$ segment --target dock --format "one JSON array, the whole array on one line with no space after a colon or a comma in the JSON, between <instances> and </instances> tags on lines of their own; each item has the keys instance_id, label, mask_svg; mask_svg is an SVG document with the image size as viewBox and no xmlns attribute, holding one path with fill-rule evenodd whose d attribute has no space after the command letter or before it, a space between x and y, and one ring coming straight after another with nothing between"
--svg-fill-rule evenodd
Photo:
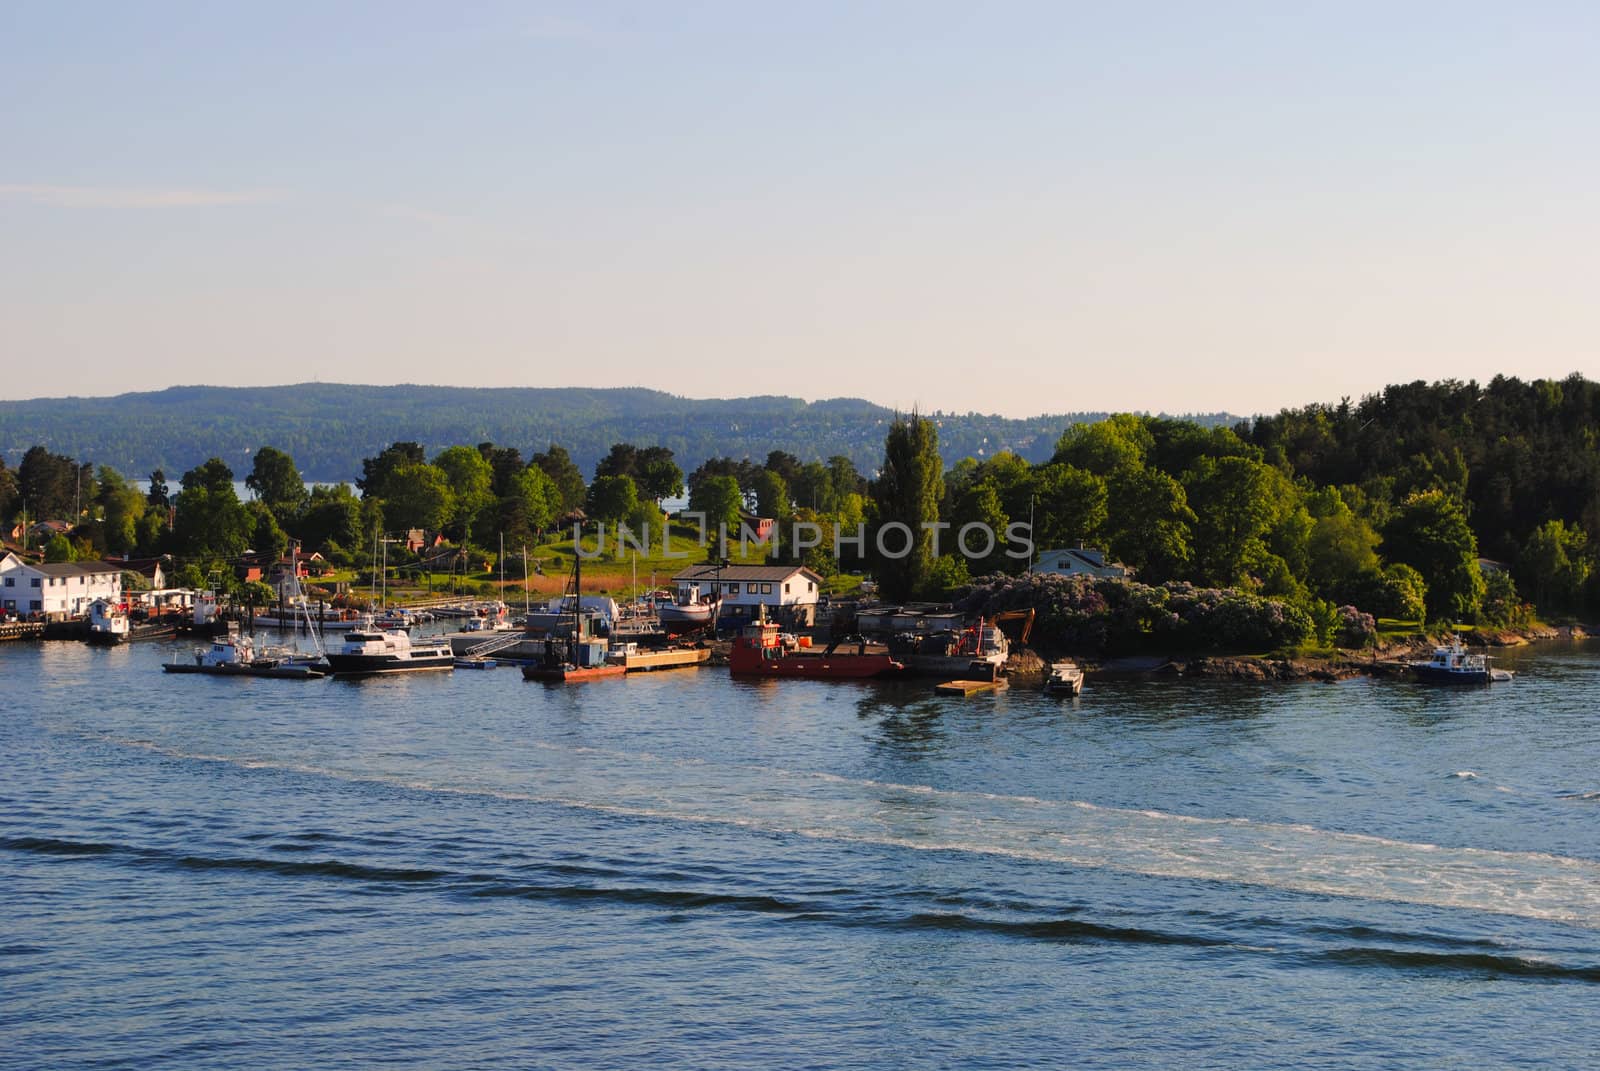
<instances>
[{"instance_id":1,"label":"dock","mask_svg":"<svg viewBox=\"0 0 1600 1071\"><path fill-rule=\"evenodd\" d=\"M976 694L998 691L1006 687L1005 681L1000 679L992 680L952 680L934 686L934 693L942 695L970 696Z\"/></svg>"},{"instance_id":2,"label":"dock","mask_svg":"<svg viewBox=\"0 0 1600 1071\"><path fill-rule=\"evenodd\" d=\"M44 631L44 624L40 622L13 622L5 624L0 624L0 641L12 640L35 639L42 638Z\"/></svg>"},{"instance_id":3,"label":"dock","mask_svg":"<svg viewBox=\"0 0 1600 1071\"><path fill-rule=\"evenodd\" d=\"M692 668L707 664L712 652L707 648L676 648L659 650L638 650L622 656L618 659L628 673L678 668Z\"/></svg>"}]
</instances>

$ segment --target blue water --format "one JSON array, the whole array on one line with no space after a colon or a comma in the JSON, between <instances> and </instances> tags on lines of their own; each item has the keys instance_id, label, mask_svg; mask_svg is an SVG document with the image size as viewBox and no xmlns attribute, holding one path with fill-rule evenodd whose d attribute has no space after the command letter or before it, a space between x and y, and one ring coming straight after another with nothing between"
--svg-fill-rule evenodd
<instances>
[{"instance_id":1,"label":"blue water","mask_svg":"<svg viewBox=\"0 0 1600 1071\"><path fill-rule=\"evenodd\" d=\"M343 683L164 676L165 644L103 650L57 643L0 645L0 675L11 698L0 720L0 1067L851 1068L1592 1066L1600 992L1600 648L1540 647L1509 660L1519 680L1490 690L1440 691L1384 680L1321 684L1094 683L1073 703L1016 690L994 698L934 699L928 687L734 681L711 669L558 687L525 683L513 669Z\"/></svg>"}]
</instances>

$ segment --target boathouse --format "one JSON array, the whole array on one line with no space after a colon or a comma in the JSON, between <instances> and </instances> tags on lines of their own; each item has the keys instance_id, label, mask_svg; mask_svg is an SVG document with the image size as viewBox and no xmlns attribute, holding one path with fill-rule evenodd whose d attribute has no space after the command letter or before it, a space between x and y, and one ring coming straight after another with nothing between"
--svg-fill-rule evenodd
<instances>
[{"instance_id":1,"label":"boathouse","mask_svg":"<svg viewBox=\"0 0 1600 1071\"><path fill-rule=\"evenodd\" d=\"M49 621L84 617L94 600L103 598L112 603L120 603L122 598L122 570L119 566L104 562L58 563L27 563L15 553L7 552L0 560L0 608L14 611L24 617L38 615Z\"/></svg>"},{"instance_id":2,"label":"boathouse","mask_svg":"<svg viewBox=\"0 0 1600 1071\"><path fill-rule=\"evenodd\" d=\"M815 623L815 611L823 581L819 575L802 566L766 566L698 564L679 572L673 578L680 602L690 602L715 592L721 596L720 627L732 627L740 621L755 618L763 606L769 620L780 621L792 627L808 627Z\"/></svg>"}]
</instances>

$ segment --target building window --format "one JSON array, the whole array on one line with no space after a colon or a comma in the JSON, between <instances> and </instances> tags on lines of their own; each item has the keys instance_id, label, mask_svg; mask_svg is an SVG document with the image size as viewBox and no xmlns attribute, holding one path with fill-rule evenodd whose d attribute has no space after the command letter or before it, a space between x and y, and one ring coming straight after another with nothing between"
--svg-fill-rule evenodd
<instances>
[{"instance_id":1,"label":"building window","mask_svg":"<svg viewBox=\"0 0 1600 1071\"><path fill-rule=\"evenodd\" d=\"M4 587L15 587L15 578L11 577L6 577L4 583Z\"/></svg>"},{"instance_id":2,"label":"building window","mask_svg":"<svg viewBox=\"0 0 1600 1071\"><path fill-rule=\"evenodd\" d=\"M815 591L815 584L811 581L807 581L807 588L808 592Z\"/></svg>"},{"instance_id":3,"label":"building window","mask_svg":"<svg viewBox=\"0 0 1600 1071\"><path fill-rule=\"evenodd\" d=\"M40 611L42 608L42 604L40 600L32 600L30 604L30 609L33 611Z\"/></svg>"},{"instance_id":4,"label":"building window","mask_svg":"<svg viewBox=\"0 0 1600 1071\"><path fill-rule=\"evenodd\" d=\"M739 595L739 587L738 583L730 583L726 585L727 589L726 594L731 595Z\"/></svg>"},{"instance_id":5,"label":"building window","mask_svg":"<svg viewBox=\"0 0 1600 1071\"><path fill-rule=\"evenodd\" d=\"M786 595L791 592L790 583L785 582L783 590Z\"/></svg>"},{"instance_id":6,"label":"building window","mask_svg":"<svg viewBox=\"0 0 1600 1071\"><path fill-rule=\"evenodd\" d=\"M761 584L761 594L772 594L772 584L768 582Z\"/></svg>"}]
</instances>

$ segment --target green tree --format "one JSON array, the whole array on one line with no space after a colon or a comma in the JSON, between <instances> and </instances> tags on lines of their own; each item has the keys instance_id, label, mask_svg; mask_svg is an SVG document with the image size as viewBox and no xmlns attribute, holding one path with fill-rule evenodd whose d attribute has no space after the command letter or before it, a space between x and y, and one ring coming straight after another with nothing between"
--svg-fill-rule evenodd
<instances>
[{"instance_id":1,"label":"green tree","mask_svg":"<svg viewBox=\"0 0 1600 1071\"><path fill-rule=\"evenodd\" d=\"M783 477L777 472L769 468L764 468L757 476L755 482L755 511L758 516L775 519L781 522L788 519L793 511L789 489Z\"/></svg>"},{"instance_id":2,"label":"green tree","mask_svg":"<svg viewBox=\"0 0 1600 1071\"><path fill-rule=\"evenodd\" d=\"M36 445L26 451L17 471L16 480L20 497L24 499L31 518L47 520L71 519L74 526L78 519L73 515L84 485L92 486L92 473L85 473L71 457L50 453L45 447Z\"/></svg>"},{"instance_id":3,"label":"green tree","mask_svg":"<svg viewBox=\"0 0 1600 1071\"><path fill-rule=\"evenodd\" d=\"M55 533L47 543L44 549L44 562L49 563L68 563L76 560L76 555L72 543L65 534Z\"/></svg>"},{"instance_id":4,"label":"green tree","mask_svg":"<svg viewBox=\"0 0 1600 1071\"><path fill-rule=\"evenodd\" d=\"M98 472L98 489L96 501L101 510L104 542L107 553L128 554L137 549L139 542L138 524L145 511L145 499L115 470L107 466L101 466Z\"/></svg>"},{"instance_id":5,"label":"green tree","mask_svg":"<svg viewBox=\"0 0 1600 1071\"><path fill-rule=\"evenodd\" d=\"M1533 589L1535 602L1541 609L1558 610L1575 610L1581 605L1582 592L1592 570L1592 564L1586 552L1588 539L1582 528L1575 525L1570 527L1560 519L1545 521L1530 534L1518 558L1518 570Z\"/></svg>"},{"instance_id":6,"label":"green tree","mask_svg":"<svg viewBox=\"0 0 1600 1071\"><path fill-rule=\"evenodd\" d=\"M184 474L176 503L176 521L172 534L181 551L190 556L207 559L236 558L248 547L254 531L254 520L239 501L233 485L231 470L219 458L213 458Z\"/></svg>"},{"instance_id":7,"label":"green tree","mask_svg":"<svg viewBox=\"0 0 1600 1071\"><path fill-rule=\"evenodd\" d=\"M612 445L607 455L596 464L595 478L625 476L631 478L635 476L638 459L638 449L632 444L621 442Z\"/></svg>"},{"instance_id":8,"label":"green tree","mask_svg":"<svg viewBox=\"0 0 1600 1071\"><path fill-rule=\"evenodd\" d=\"M281 524L292 525L304 509L308 496L302 477L292 457L286 453L271 446L263 446L254 453L252 473L245 478L245 484Z\"/></svg>"},{"instance_id":9,"label":"green tree","mask_svg":"<svg viewBox=\"0 0 1600 1071\"><path fill-rule=\"evenodd\" d=\"M1526 615L1512 576L1502 568L1484 572L1484 593L1480 615L1482 622L1498 627L1515 627L1525 623Z\"/></svg>"},{"instance_id":10,"label":"green tree","mask_svg":"<svg viewBox=\"0 0 1600 1071\"><path fill-rule=\"evenodd\" d=\"M1063 463L1052 463L1034 469L1035 502L1033 510L1034 524L1033 539L1039 550L1090 544L1099 539L1108 519L1108 487L1105 478Z\"/></svg>"},{"instance_id":11,"label":"green tree","mask_svg":"<svg viewBox=\"0 0 1600 1071\"><path fill-rule=\"evenodd\" d=\"M252 529L250 547L263 562L275 562L285 557L289 539L269 507L260 500L244 504L252 520Z\"/></svg>"},{"instance_id":12,"label":"green tree","mask_svg":"<svg viewBox=\"0 0 1600 1071\"><path fill-rule=\"evenodd\" d=\"M529 466L520 471L500 503L500 525L508 540L524 541L533 539L537 534L550 526L562 511L560 492L543 470L535 466Z\"/></svg>"},{"instance_id":13,"label":"green tree","mask_svg":"<svg viewBox=\"0 0 1600 1071\"><path fill-rule=\"evenodd\" d=\"M1070 465L1107 478L1118 472L1143 468L1145 456L1154 446L1154 439L1142 418L1131 414L1116 414L1103 421L1091 424L1076 424L1067 428L1058 441L1052 461Z\"/></svg>"},{"instance_id":14,"label":"green tree","mask_svg":"<svg viewBox=\"0 0 1600 1071\"><path fill-rule=\"evenodd\" d=\"M386 484L387 493L381 496L383 523L386 531L401 532L414 528L432 531L440 530L451 518L454 506L448 478L442 468L424 463L407 461L400 464L392 472Z\"/></svg>"},{"instance_id":15,"label":"green tree","mask_svg":"<svg viewBox=\"0 0 1600 1071\"><path fill-rule=\"evenodd\" d=\"M1281 477L1266 464L1243 457L1201 457L1183 481L1188 503L1196 518L1193 530L1195 566L1203 581L1221 586L1235 586L1246 578L1250 566L1261 561L1268 552L1265 538L1284 507L1276 496Z\"/></svg>"},{"instance_id":16,"label":"green tree","mask_svg":"<svg viewBox=\"0 0 1600 1071\"><path fill-rule=\"evenodd\" d=\"M585 501L586 489L582 474L565 449L556 444L551 444L548 451L534 455L530 463L539 468L549 477L561 495L561 512L567 512L581 507Z\"/></svg>"},{"instance_id":17,"label":"green tree","mask_svg":"<svg viewBox=\"0 0 1600 1071\"><path fill-rule=\"evenodd\" d=\"M839 499L849 495L866 495L868 490L867 481L861 475L849 457L842 455L834 455L826 462L834 495Z\"/></svg>"},{"instance_id":18,"label":"green tree","mask_svg":"<svg viewBox=\"0 0 1600 1071\"><path fill-rule=\"evenodd\" d=\"M813 461L802 465L794 481L790 483L790 492L797 506L817 512L829 512L835 508L836 502L828 469L821 462Z\"/></svg>"},{"instance_id":19,"label":"green tree","mask_svg":"<svg viewBox=\"0 0 1600 1071\"><path fill-rule=\"evenodd\" d=\"M668 497L676 497L682 494L684 485L684 474L673 458L673 452L668 448L656 446L640 450L638 454L635 477L640 493L657 503Z\"/></svg>"},{"instance_id":20,"label":"green tree","mask_svg":"<svg viewBox=\"0 0 1600 1071\"><path fill-rule=\"evenodd\" d=\"M1346 504L1340 492L1333 488L1324 488L1307 496L1306 504L1313 521L1307 541L1307 579L1312 588L1322 597L1344 602L1352 602L1358 579L1378 568L1377 546L1380 538L1369 524Z\"/></svg>"},{"instance_id":21,"label":"green tree","mask_svg":"<svg viewBox=\"0 0 1600 1071\"><path fill-rule=\"evenodd\" d=\"M736 537L741 512L743 508L743 496L736 478L729 476L710 476L701 480L691 489L688 512L703 514L706 533L714 550L719 540L719 531L724 529Z\"/></svg>"},{"instance_id":22,"label":"green tree","mask_svg":"<svg viewBox=\"0 0 1600 1071\"><path fill-rule=\"evenodd\" d=\"M496 502L492 488L494 472L489 462L478 450L462 446L454 446L444 450L434 459L434 466L443 473L450 491L451 503L449 521L456 529L463 543L470 541L478 516Z\"/></svg>"},{"instance_id":23,"label":"green tree","mask_svg":"<svg viewBox=\"0 0 1600 1071\"><path fill-rule=\"evenodd\" d=\"M1121 469L1108 478L1107 518L1105 529L1110 553L1117 560L1134 567L1146 582L1158 582L1183 575L1190 561L1192 532L1195 516L1189 507L1183 486L1168 474L1148 469Z\"/></svg>"},{"instance_id":24,"label":"green tree","mask_svg":"<svg viewBox=\"0 0 1600 1071\"><path fill-rule=\"evenodd\" d=\"M1019 568L1028 563L1009 560L1004 553L1006 545L1005 535L1009 521L1004 509L995 481L988 477L967 486L953 505L949 518L951 528L941 541L941 552L962 556L970 568L986 572L999 571L1012 564ZM962 546L962 532L967 531L966 550Z\"/></svg>"},{"instance_id":25,"label":"green tree","mask_svg":"<svg viewBox=\"0 0 1600 1071\"><path fill-rule=\"evenodd\" d=\"M147 505L154 509L168 509L171 505L168 486L162 469L158 468L149 473L149 489L147 493Z\"/></svg>"},{"instance_id":26,"label":"green tree","mask_svg":"<svg viewBox=\"0 0 1600 1071\"><path fill-rule=\"evenodd\" d=\"M335 549L348 552L364 546L361 512L361 504L347 484L317 485L310 490L307 506L298 524L291 529L306 547L326 554Z\"/></svg>"},{"instance_id":27,"label":"green tree","mask_svg":"<svg viewBox=\"0 0 1600 1071\"><path fill-rule=\"evenodd\" d=\"M938 431L933 422L914 411L908 416L897 417L891 424L886 438L884 460L878 477L872 484L873 551L880 588L887 599L903 602L923 587L932 563L933 524L938 522L943 490L943 467L938 448ZM889 528L904 525L904 531Z\"/></svg>"},{"instance_id":28,"label":"green tree","mask_svg":"<svg viewBox=\"0 0 1600 1071\"><path fill-rule=\"evenodd\" d=\"M379 453L376 457L364 459L362 463L363 476L355 482L363 497L387 498L391 482L394 478L397 470L403 466L425 464L425 451L418 442L395 442Z\"/></svg>"},{"instance_id":29,"label":"green tree","mask_svg":"<svg viewBox=\"0 0 1600 1071\"><path fill-rule=\"evenodd\" d=\"M17 506L20 499L15 473L7 467L3 456L0 456L0 520L7 520L13 516L13 511Z\"/></svg>"},{"instance_id":30,"label":"green tree","mask_svg":"<svg viewBox=\"0 0 1600 1071\"><path fill-rule=\"evenodd\" d=\"M1483 594L1483 580L1477 565L1477 543L1459 501L1441 490L1414 493L1400 506L1384 531L1384 549L1390 560L1404 562L1419 571L1427 586L1426 608L1428 620L1439 622L1462 622L1474 620Z\"/></svg>"},{"instance_id":31,"label":"green tree","mask_svg":"<svg viewBox=\"0 0 1600 1071\"><path fill-rule=\"evenodd\" d=\"M589 519L613 525L623 522L637 509L639 502L637 485L630 476L599 476L589 487L586 511Z\"/></svg>"}]
</instances>

